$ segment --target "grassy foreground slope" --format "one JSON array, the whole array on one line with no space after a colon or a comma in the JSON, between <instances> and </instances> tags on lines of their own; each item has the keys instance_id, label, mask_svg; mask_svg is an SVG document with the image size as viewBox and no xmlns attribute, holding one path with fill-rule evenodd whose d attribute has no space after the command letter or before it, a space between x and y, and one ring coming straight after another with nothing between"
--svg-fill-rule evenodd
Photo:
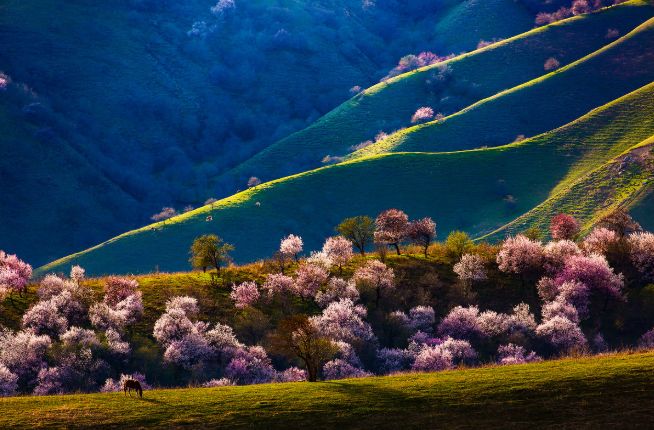
<instances>
[{"instance_id":1,"label":"grassy foreground slope","mask_svg":"<svg viewBox=\"0 0 654 430\"><path fill-rule=\"evenodd\" d=\"M568 359L523 365L460 370L428 374L413 374L312 383L293 383L250 386L146 391L143 400L124 397L122 393L8 398L0 399L0 428L103 427L127 428L196 427L255 428L360 428L406 429L434 427L443 428L647 428L654 417L654 352Z\"/></svg>"},{"instance_id":2,"label":"grassy foreground slope","mask_svg":"<svg viewBox=\"0 0 654 430\"><path fill-rule=\"evenodd\" d=\"M607 39L608 29L616 29L622 36L654 15L654 8L649 1L635 0L591 14L579 16L529 31L472 53L459 56L440 65L429 66L391 79L367 89L329 113L308 128L293 134L264 150L226 174L218 181L243 183L253 175L266 181L320 166L321 159L327 155L342 156L351 151L351 147L374 137L380 131L389 132L408 125L412 115L419 106L432 106L435 111L449 115L475 102L508 88L514 87L546 73L543 68L545 60L551 57L557 58L563 66L595 51L614 39ZM439 73L445 65L450 71L444 74Z\"/></svg>"},{"instance_id":3,"label":"grassy foreground slope","mask_svg":"<svg viewBox=\"0 0 654 430\"><path fill-rule=\"evenodd\" d=\"M622 95L654 80L654 19L650 19L629 33L587 56L544 76L499 93L472 105L442 120L434 121L405 129L355 153L354 157L393 151L449 151L501 145L512 142L518 136L532 136L560 126L573 120L589 110L602 105Z\"/></svg>"},{"instance_id":4,"label":"grassy foreground slope","mask_svg":"<svg viewBox=\"0 0 654 430\"><path fill-rule=\"evenodd\" d=\"M560 129L517 143L500 147L448 153L398 153L375 156L338 164L267 183L162 223L155 224L124 234L93 248L54 262L39 271L68 271L71 264L80 264L93 274L150 272L154 270L175 271L187 269L186 253L196 235L217 233L236 245L235 258L241 262L272 255L282 236L291 233L300 234L305 240L306 250L317 249L342 218L362 214L374 215L389 207L400 207L413 217L432 216L438 223L438 230L441 238L454 229L463 229L476 236L493 231L545 201L560 184L574 181L648 138L654 134L654 82L601 108ZM594 195L589 195L587 204L592 208Z\"/></svg>"}]
</instances>

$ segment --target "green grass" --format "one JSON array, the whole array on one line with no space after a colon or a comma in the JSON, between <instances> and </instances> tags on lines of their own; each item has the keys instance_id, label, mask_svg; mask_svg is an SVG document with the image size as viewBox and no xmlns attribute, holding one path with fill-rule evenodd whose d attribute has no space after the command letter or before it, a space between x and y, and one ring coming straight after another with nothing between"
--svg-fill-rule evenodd
<instances>
[{"instance_id":1,"label":"green grass","mask_svg":"<svg viewBox=\"0 0 654 430\"><path fill-rule=\"evenodd\" d=\"M599 167L590 171L571 183L564 181L552 192L552 196L525 214L494 232L484 237L484 239L496 239L534 227L544 231L548 230L552 214L567 213L586 222L582 227L582 234L586 232L603 216L620 207L639 207L642 201L654 191L652 176L654 172L653 156L654 136ZM651 213L641 213L636 209L635 218L645 221L645 227L652 219Z\"/></svg>"},{"instance_id":2,"label":"green grass","mask_svg":"<svg viewBox=\"0 0 654 430\"><path fill-rule=\"evenodd\" d=\"M319 166L322 158L327 155L341 156L351 152L350 147L373 138L380 131L390 132L409 125L409 119L419 106L432 106L436 112L451 114L508 88L512 88L545 74L543 64L548 57L555 57L565 66L599 49L611 41L605 38L608 28L615 28L623 35L654 15L654 8L648 1L632 1L597 13L572 18L513 37L483 49L459 56L445 63L452 71L452 79L443 90L435 90L427 83L438 66L432 66L399 76L370 88L338 107L309 127L286 138L264 150L226 174L219 181L236 180L243 184L252 175L265 179L273 179ZM517 124L502 124L503 130L495 123L496 115L506 115L497 102L484 111L491 125L485 123L483 132L474 124L467 123L470 128L458 129L464 136L456 135L457 140L450 142L451 134L437 145L423 145L420 150L448 150L509 143L519 134L534 135L566 123L595 107L638 87L636 80L624 77L621 88L615 83L615 88L600 94L590 92L564 107L556 118L531 116ZM563 95L578 85L584 86L585 82L565 77L554 92ZM474 133L483 134L489 142L467 142ZM528 106L515 107L524 92L519 92L512 100L512 108L519 112ZM533 104L533 99L524 98L521 102ZM599 66L593 63L586 69ZM416 134L421 140L424 134ZM465 138L465 144L458 141Z\"/></svg>"},{"instance_id":3,"label":"green grass","mask_svg":"<svg viewBox=\"0 0 654 430\"><path fill-rule=\"evenodd\" d=\"M206 389L201 388L145 391L143 400L124 397L123 393L8 398L0 399L0 428L172 428L176 427L203 428L378 428L382 429L463 428L589 428L647 428L654 417L654 352L568 359L524 365L449 371L429 374L412 374L315 383L294 383Z\"/></svg>"},{"instance_id":4,"label":"green grass","mask_svg":"<svg viewBox=\"0 0 654 430\"><path fill-rule=\"evenodd\" d=\"M217 233L236 245L236 261L249 261L271 255L278 245L280 237L291 232L302 235L308 250L317 249L325 238L344 217L362 214L374 215L387 207L400 207L413 217L432 216L438 223L439 238L454 229L463 229L476 236L492 232L550 198L558 187L573 183L654 134L654 82L599 109L560 129L514 144L494 148L448 153L396 153L365 158L327 167L264 184L220 201L212 207L207 206L168 221L126 233L96 247L54 262L38 271L68 271L71 264L80 264L93 274L122 273L148 273L157 267L166 271L186 270L188 248L196 236L210 232ZM589 207L599 203L589 194L584 203ZM514 204L506 202L506 195L513 196ZM204 220L211 213L213 221Z\"/></svg>"}]
</instances>

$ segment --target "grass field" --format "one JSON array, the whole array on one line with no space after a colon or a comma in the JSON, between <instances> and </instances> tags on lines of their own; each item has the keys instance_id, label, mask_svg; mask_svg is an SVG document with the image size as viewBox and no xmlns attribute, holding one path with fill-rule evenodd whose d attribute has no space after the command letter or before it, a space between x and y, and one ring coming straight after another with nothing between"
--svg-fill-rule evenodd
<instances>
[{"instance_id":1,"label":"grass field","mask_svg":"<svg viewBox=\"0 0 654 430\"><path fill-rule=\"evenodd\" d=\"M650 428L654 413L654 352L568 359L523 365L459 370L428 374L414 374L312 383L290 383L253 386L145 391L143 400L124 397L123 393L7 398L0 399L0 427L5 428L238 428L377 428L381 429L468 428L581 428L585 429Z\"/></svg>"},{"instance_id":2,"label":"grass field","mask_svg":"<svg viewBox=\"0 0 654 430\"><path fill-rule=\"evenodd\" d=\"M40 273L53 270L68 272L70 264L81 264L92 274L152 272L157 266L164 271L187 270L187 251L194 238L200 234L217 233L236 245L235 257L237 261L249 261L271 255L284 234L295 233L303 236L307 250L317 249L325 238L344 217L362 214L374 215L390 206L402 208L413 217L432 216L438 223L439 237L444 238L452 229L463 229L476 236L492 232L545 201L555 192L568 186L654 134L654 83L590 113L560 129L508 146L450 153L400 153L383 155L347 162L264 184L216 203L213 207L207 206L168 221L129 232L99 246L55 262L40 269ZM602 207L594 198L602 195L583 196L586 207ZM580 213L581 221L587 223L595 213ZM210 213L214 221L205 221Z\"/></svg>"}]
</instances>

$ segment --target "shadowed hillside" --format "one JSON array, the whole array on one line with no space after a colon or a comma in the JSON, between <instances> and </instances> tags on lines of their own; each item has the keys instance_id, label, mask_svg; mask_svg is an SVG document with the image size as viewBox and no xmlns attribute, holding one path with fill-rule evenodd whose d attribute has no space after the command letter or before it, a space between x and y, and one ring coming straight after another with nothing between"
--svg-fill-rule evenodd
<instances>
[{"instance_id":1,"label":"shadowed hillside","mask_svg":"<svg viewBox=\"0 0 654 430\"><path fill-rule=\"evenodd\" d=\"M192 0L183 2L139 0L119 0L108 3L85 0L7 0L0 5L0 71L3 81L0 91L0 111L5 119L0 130L0 182L0 233L2 249L22 255L39 264L144 224L163 206L198 206L217 192L211 180L280 139L307 126L350 97L349 88L358 85L365 88L377 82L405 55L431 50L440 55L472 50L480 40L507 37L531 28L535 14L513 0L426 2L381 2L367 6L359 0L290 1L286 0L240 0L216 8L217 1ZM229 183L222 196L244 187L244 183ZM460 26L475 27L475 31L461 31Z\"/></svg>"},{"instance_id":2,"label":"shadowed hillside","mask_svg":"<svg viewBox=\"0 0 654 430\"><path fill-rule=\"evenodd\" d=\"M569 64L615 40L607 36L609 29L617 30L617 34L624 35L653 15L654 9L648 1L634 1L593 14L580 16L540 28L440 64L402 75L368 89L337 108L309 127L273 145L240 165L219 179L219 184L236 182L244 184L250 175L269 180L317 167L325 156L343 156L353 151L353 147L374 138L381 131L388 133L410 125L410 118L418 107L431 106L435 112L450 115L482 99L545 74L544 62L552 56L563 65ZM505 124L504 137L498 140L497 131L486 128L484 132L494 145L509 143L518 135L530 131L515 124ZM449 143L452 134L443 137L438 146L431 144L427 150L447 150L459 147L482 146L481 142ZM603 102L589 99L596 96L581 97L578 115L568 114L568 121ZM546 124L537 117L529 117L536 123L534 127L544 131ZM545 118L559 125L565 123L563 111L557 118ZM579 84L571 79L563 86L567 88ZM626 88L632 83L626 78ZM495 104L485 112L496 109Z\"/></svg>"}]
</instances>

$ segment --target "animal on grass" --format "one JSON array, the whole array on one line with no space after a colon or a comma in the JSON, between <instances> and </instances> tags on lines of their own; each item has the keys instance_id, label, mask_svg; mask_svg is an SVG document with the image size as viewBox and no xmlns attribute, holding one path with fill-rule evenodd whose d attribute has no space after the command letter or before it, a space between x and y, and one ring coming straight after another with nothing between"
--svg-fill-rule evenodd
<instances>
[{"instance_id":1,"label":"animal on grass","mask_svg":"<svg viewBox=\"0 0 654 430\"><path fill-rule=\"evenodd\" d=\"M136 380L130 379L124 381L123 388L126 396L128 392L131 398L131 391L134 390L142 399L143 395L143 391L140 382Z\"/></svg>"}]
</instances>

